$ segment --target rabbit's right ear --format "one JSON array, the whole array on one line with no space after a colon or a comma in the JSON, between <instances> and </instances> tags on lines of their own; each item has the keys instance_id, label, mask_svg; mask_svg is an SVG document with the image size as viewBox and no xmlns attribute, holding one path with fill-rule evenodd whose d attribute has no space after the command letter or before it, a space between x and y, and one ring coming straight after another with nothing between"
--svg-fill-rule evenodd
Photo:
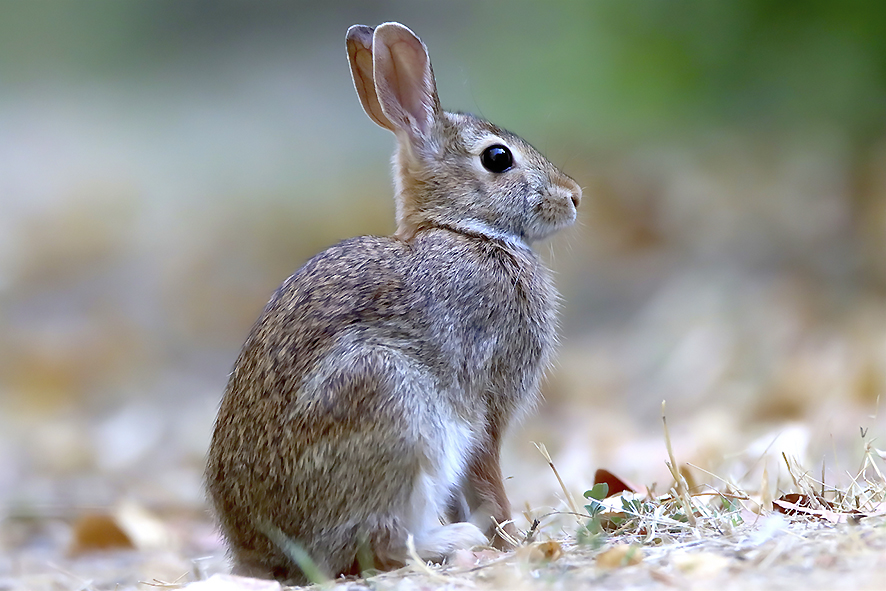
<instances>
[{"instance_id":1,"label":"rabbit's right ear","mask_svg":"<svg viewBox=\"0 0 886 591\"><path fill-rule=\"evenodd\" d=\"M387 22L374 29L372 46L373 70L377 100L386 118L396 128L394 132L405 132L413 145L421 145L429 140L433 140L431 132L442 111L439 101L427 48L411 30L397 22Z\"/></svg>"},{"instance_id":2,"label":"rabbit's right ear","mask_svg":"<svg viewBox=\"0 0 886 591\"><path fill-rule=\"evenodd\" d=\"M373 55L372 51L373 35L373 28L363 25L353 25L347 30L346 40L348 56L353 80L358 96L367 115L380 126L394 132L395 127L384 113L379 103L376 91L373 70Z\"/></svg>"}]
</instances>

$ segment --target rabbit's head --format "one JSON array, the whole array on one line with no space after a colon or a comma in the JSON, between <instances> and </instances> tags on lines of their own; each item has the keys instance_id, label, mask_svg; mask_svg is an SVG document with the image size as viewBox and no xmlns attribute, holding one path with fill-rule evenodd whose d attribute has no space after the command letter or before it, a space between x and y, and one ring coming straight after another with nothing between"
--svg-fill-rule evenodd
<instances>
[{"instance_id":1,"label":"rabbit's head","mask_svg":"<svg viewBox=\"0 0 886 591\"><path fill-rule=\"evenodd\" d=\"M421 228L444 227L468 234L498 239L520 245L545 237L574 222L581 195L580 187L522 139L484 120L468 114L446 112L441 108L427 48L414 33L400 23L385 23L374 29L360 25L351 26L347 35L347 47L355 87L365 111L377 124L395 133L398 143L394 164L398 229L395 236L408 241Z\"/></svg>"}]
</instances>

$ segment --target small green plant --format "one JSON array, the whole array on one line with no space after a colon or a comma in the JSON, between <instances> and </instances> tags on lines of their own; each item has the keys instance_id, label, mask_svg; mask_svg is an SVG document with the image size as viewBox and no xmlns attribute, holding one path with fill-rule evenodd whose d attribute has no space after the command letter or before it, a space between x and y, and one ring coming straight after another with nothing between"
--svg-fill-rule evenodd
<instances>
[{"instance_id":1,"label":"small green plant","mask_svg":"<svg viewBox=\"0 0 886 591\"><path fill-rule=\"evenodd\" d=\"M590 502L585 507L591 517L593 517L606 508L601 502L607 497L609 490L609 486L605 483L596 483L590 490L586 491L583 496Z\"/></svg>"},{"instance_id":2,"label":"small green plant","mask_svg":"<svg viewBox=\"0 0 886 591\"><path fill-rule=\"evenodd\" d=\"M577 539L578 543L590 546L596 549L603 545L607 536L600 519L600 515L606 508L602 502L608 494L609 488L607 483L598 483L582 495L589 501L584 507L588 514L589 518L586 524L580 526L577 535Z\"/></svg>"}]
</instances>

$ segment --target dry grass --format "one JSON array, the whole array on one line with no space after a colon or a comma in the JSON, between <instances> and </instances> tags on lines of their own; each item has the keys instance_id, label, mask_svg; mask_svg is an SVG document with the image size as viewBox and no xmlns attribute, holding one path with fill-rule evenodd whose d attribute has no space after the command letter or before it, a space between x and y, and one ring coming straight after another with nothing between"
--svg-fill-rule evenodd
<instances>
[{"instance_id":1,"label":"dry grass","mask_svg":"<svg viewBox=\"0 0 886 591\"><path fill-rule=\"evenodd\" d=\"M772 447L753 458L730 458L714 469L706 470L681 458L681 443L673 444L665 418L658 446L664 448L671 481L639 488L600 471L599 481L582 495L575 494L544 445L537 445L538 457L552 468L547 478L530 467L516 474L516 481L546 480L550 488L559 488L559 506L528 508L515 517L521 534L516 551L503 553L486 548L460 552L446 565L425 564L415 557L404 569L356 580L340 580L320 585L335 590L492 589L628 589L632 588L721 589L880 589L886 572L886 479L882 465L884 454L863 430L855 468L838 477L833 465L827 470ZM191 589L279 589L278 583L229 577L220 543L203 511L148 511L136 505L123 505L109 514L112 519L74 519L17 513L4 522L4 575L0 576L0 590L18 590ZM109 537L116 541L123 532L131 543L93 552L65 539L63 531L52 536L47 524L70 521L75 534L82 523L84 534L96 535L97 524L110 523ZM31 539L28 547L15 545L16 539Z\"/></svg>"},{"instance_id":2,"label":"dry grass","mask_svg":"<svg viewBox=\"0 0 886 591\"><path fill-rule=\"evenodd\" d=\"M608 485L599 483L585 493L586 505L578 507L543 445L537 446L562 489L563 510L543 513L527 511L524 516L530 525L516 551L505 553L483 550L459 552L447 565L424 564L416 556L406 568L357 580L343 580L320 585L338 590L489 589L628 589L632 588L721 589L877 589L886 575L886 481L878 464L885 455L866 440L858 472L847 475L847 485L830 485L787 455L781 456L793 485L790 491L781 491L772 498L766 469L757 485L733 481L680 462L673 452L666 421L663 416L664 436L673 482L661 495L652 490L626 491L607 497ZM275 583L263 583L219 575L194 587L215 589L230 584L232 589L277 588ZM705 476L712 484L695 482Z\"/></svg>"}]
</instances>

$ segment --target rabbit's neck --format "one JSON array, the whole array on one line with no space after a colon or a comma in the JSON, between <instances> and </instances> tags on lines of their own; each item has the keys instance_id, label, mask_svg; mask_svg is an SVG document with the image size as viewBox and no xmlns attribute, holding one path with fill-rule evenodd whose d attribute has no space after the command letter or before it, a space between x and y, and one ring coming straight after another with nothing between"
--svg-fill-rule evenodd
<instances>
[{"instance_id":1,"label":"rabbit's neck","mask_svg":"<svg viewBox=\"0 0 886 591\"><path fill-rule=\"evenodd\" d=\"M501 242L510 247L523 251L533 252L523 237L497 229L485 222L477 219L469 218L458 222L447 228L455 232L469 236Z\"/></svg>"},{"instance_id":2,"label":"rabbit's neck","mask_svg":"<svg viewBox=\"0 0 886 591\"><path fill-rule=\"evenodd\" d=\"M422 231L430 231L437 229L448 231L470 239L478 239L484 241L488 241L500 244L508 250L515 250L534 258L535 253L523 236L500 230L479 219L469 218L449 223L424 224L411 229L407 234L399 231L393 237L408 242L412 240Z\"/></svg>"}]
</instances>

